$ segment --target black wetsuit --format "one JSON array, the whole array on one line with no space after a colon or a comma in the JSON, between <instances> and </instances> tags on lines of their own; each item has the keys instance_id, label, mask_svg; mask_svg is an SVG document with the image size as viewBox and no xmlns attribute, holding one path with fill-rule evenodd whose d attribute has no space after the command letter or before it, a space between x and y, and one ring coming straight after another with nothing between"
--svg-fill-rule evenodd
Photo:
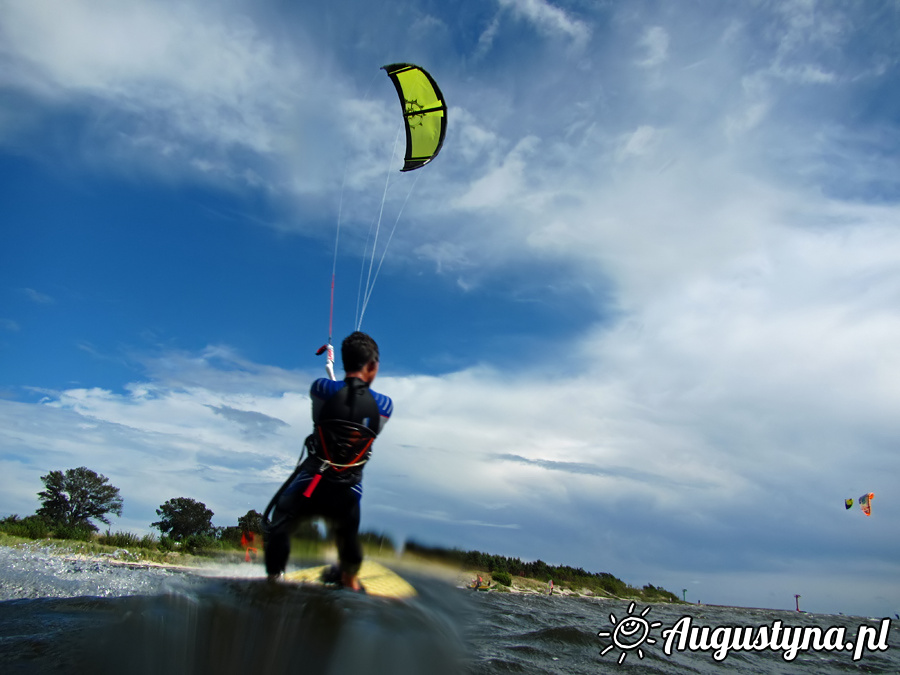
<instances>
[{"instance_id":1,"label":"black wetsuit","mask_svg":"<svg viewBox=\"0 0 900 675\"><path fill-rule=\"evenodd\" d=\"M392 402L388 397L371 391L366 383L355 377L341 382L324 379L315 380L310 391L315 432L306 439L307 456L296 474L277 499L266 537L265 558L267 574L278 574L284 571L290 553L290 534L301 520L322 516L330 521L335 536L341 571L352 574L357 572L362 560L362 552L358 537L363 464L371 451L371 443L392 413ZM336 444L348 434L353 436L353 456L341 458L337 453ZM342 425L346 421L353 425Z\"/></svg>"}]
</instances>

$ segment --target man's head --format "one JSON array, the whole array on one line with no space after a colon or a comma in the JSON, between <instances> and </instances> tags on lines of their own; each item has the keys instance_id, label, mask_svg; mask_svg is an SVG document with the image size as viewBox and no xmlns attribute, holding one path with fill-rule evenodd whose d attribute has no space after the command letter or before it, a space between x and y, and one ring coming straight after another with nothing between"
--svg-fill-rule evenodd
<instances>
[{"instance_id":1,"label":"man's head","mask_svg":"<svg viewBox=\"0 0 900 675\"><path fill-rule=\"evenodd\" d=\"M361 373L365 375L362 379L371 382L378 370L379 358L379 350L377 345L371 337L364 333L358 331L349 335L342 343L341 353L344 369L348 375Z\"/></svg>"}]
</instances>

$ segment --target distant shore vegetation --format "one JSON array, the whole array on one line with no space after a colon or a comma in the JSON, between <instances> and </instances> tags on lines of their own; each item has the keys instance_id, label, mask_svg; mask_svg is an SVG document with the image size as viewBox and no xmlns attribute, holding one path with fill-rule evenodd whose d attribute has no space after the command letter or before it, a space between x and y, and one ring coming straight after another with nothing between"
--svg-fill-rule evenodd
<instances>
[{"instance_id":1,"label":"distant shore vegetation","mask_svg":"<svg viewBox=\"0 0 900 675\"><path fill-rule=\"evenodd\" d=\"M463 569L489 574L494 582L507 587L511 586L515 577L535 580L549 585L552 580L555 589L566 589L578 593L588 591L593 594L622 598L640 598L647 601L662 602L682 602L679 597L663 588L648 584L640 588L633 587L609 573L596 573L565 565L551 565L541 560L529 561L472 550L467 551L429 546L410 541L405 544L405 552L414 554L422 558L457 566Z\"/></svg>"},{"instance_id":2,"label":"distant shore vegetation","mask_svg":"<svg viewBox=\"0 0 900 675\"><path fill-rule=\"evenodd\" d=\"M37 494L42 505L35 514L22 517L15 513L0 520L0 544L9 544L19 540L58 540L65 548L79 553L108 555L131 562L146 560L167 564L185 563L184 557L242 557L247 561L261 561L263 521L261 514L252 509L239 518L236 525L222 527L211 524L214 513L201 502L185 497L169 499L155 511L160 519L150 525L161 533L140 535L129 532L99 531L93 520L109 524L107 514L121 515L123 503L118 488L108 484L107 478L84 467L64 471L52 471L41 478L47 488ZM413 558L452 566L475 576L488 575L495 590L508 590L518 578L549 585L552 580L554 589L620 598L637 598L654 602L682 602L674 593L650 584L636 589L609 573L596 573L565 565L550 565L541 560L529 561L471 550L450 549L409 541L400 547L385 533L361 532L359 536L366 555ZM294 534L294 558L313 559L322 555L331 538L326 525L320 522L306 522Z\"/></svg>"}]
</instances>

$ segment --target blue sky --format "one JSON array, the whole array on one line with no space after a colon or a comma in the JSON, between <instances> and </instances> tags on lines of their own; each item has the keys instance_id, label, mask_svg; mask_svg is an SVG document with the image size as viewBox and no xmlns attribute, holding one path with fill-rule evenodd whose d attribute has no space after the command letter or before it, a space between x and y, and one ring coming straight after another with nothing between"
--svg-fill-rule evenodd
<instances>
[{"instance_id":1,"label":"blue sky","mask_svg":"<svg viewBox=\"0 0 900 675\"><path fill-rule=\"evenodd\" d=\"M900 609L900 506L897 499L900 390L900 242L898 8L887 3L548 2L544 0L464 2L333 2L328 9L273 2L0 2L0 467L4 476L0 513L32 513L42 474L86 464L120 486L126 509L112 528L146 531L164 500L185 495L207 503L220 526L265 503L292 467L309 426L308 385L324 368L314 352L327 339L329 286L339 211L335 340L353 331L366 238L388 187L379 246L397 224L362 325L382 346L382 369L376 388L394 397L396 410L366 471L363 527L417 540L611 572L633 584L653 583L707 602L790 608L799 592L808 610L883 615ZM419 171L402 175L393 152L400 108L382 64L419 63L438 80L450 107L447 139L439 158ZM873 517L843 510L843 499L874 491Z\"/></svg>"}]
</instances>

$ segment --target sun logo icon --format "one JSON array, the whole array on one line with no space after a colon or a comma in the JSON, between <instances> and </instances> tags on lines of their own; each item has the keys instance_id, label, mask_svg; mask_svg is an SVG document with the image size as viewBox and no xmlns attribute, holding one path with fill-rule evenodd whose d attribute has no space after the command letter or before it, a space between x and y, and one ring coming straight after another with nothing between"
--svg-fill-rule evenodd
<instances>
[{"instance_id":1,"label":"sun logo icon","mask_svg":"<svg viewBox=\"0 0 900 675\"><path fill-rule=\"evenodd\" d=\"M632 601L628 608L628 615L620 621L615 614L610 614L610 620L615 628L611 631L598 631L598 638L612 638L612 643L601 651L601 657L617 647L621 651L617 664L622 664L630 651L635 651L640 659L644 659L644 653L641 647L644 643L655 644L656 640L649 635L651 629L660 627L663 623L656 621L651 623L645 618L651 609L649 605L637 616L632 615L636 604Z\"/></svg>"}]
</instances>

